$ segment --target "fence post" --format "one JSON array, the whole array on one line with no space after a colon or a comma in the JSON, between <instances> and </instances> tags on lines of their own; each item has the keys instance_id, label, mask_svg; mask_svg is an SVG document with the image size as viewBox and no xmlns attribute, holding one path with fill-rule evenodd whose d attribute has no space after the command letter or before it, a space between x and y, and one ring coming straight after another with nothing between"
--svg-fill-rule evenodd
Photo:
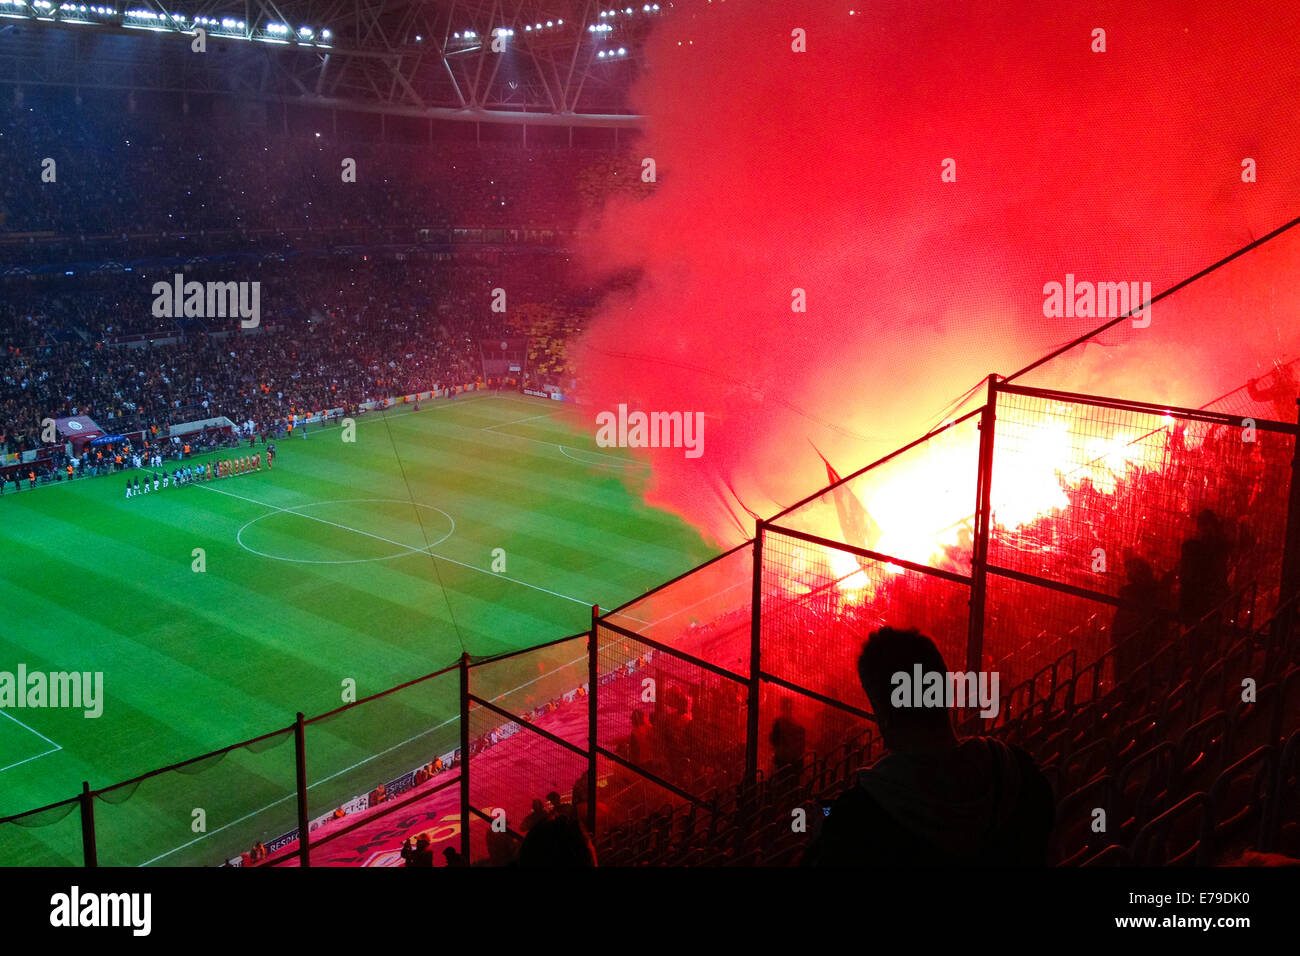
<instances>
[{"instance_id":1,"label":"fence post","mask_svg":"<svg viewBox=\"0 0 1300 956\"><path fill-rule=\"evenodd\" d=\"M298 827L299 832L298 849L299 863L301 867L310 867L309 828L307 794L307 780L305 746L305 723L303 713L297 712L294 728Z\"/></svg>"},{"instance_id":2,"label":"fence post","mask_svg":"<svg viewBox=\"0 0 1300 956\"><path fill-rule=\"evenodd\" d=\"M84 866L88 868L94 868L98 867L96 837L94 820L93 801L88 782L83 780L83 789L80 799L80 807Z\"/></svg>"},{"instance_id":3,"label":"fence post","mask_svg":"<svg viewBox=\"0 0 1300 956\"><path fill-rule=\"evenodd\" d=\"M1300 592L1300 433L1293 440L1293 454L1285 535L1278 606L1283 611L1275 617L1273 641L1281 641L1289 638L1297 619L1296 599ZM1300 398L1297 402L1297 420L1300 421Z\"/></svg>"},{"instance_id":4,"label":"fence post","mask_svg":"<svg viewBox=\"0 0 1300 956\"><path fill-rule=\"evenodd\" d=\"M460 818L462 863L466 866L470 865L470 814L469 702L469 652L463 652L460 664L460 799L461 809Z\"/></svg>"},{"instance_id":5,"label":"fence post","mask_svg":"<svg viewBox=\"0 0 1300 956\"><path fill-rule=\"evenodd\" d=\"M752 789L757 782L760 716L759 712L761 659L760 655L761 637L762 553L766 522L758 518L752 554L753 564L751 602L751 624L750 669L747 708L746 749L744 783L747 789Z\"/></svg>"},{"instance_id":6,"label":"fence post","mask_svg":"<svg viewBox=\"0 0 1300 956\"><path fill-rule=\"evenodd\" d=\"M980 419L980 436L977 481L976 523L972 551L972 575L966 658L966 670L977 672L981 669L986 597L986 586L991 514L991 487L995 430L996 426L997 375L989 374L987 381L987 400Z\"/></svg>"},{"instance_id":7,"label":"fence post","mask_svg":"<svg viewBox=\"0 0 1300 956\"><path fill-rule=\"evenodd\" d=\"M588 692L587 697L588 721L587 820L588 831L594 840L596 829L596 822L598 714L597 710L598 702L597 692L599 671L598 652L598 623L600 612L598 604L591 607L591 628L588 638Z\"/></svg>"}]
</instances>

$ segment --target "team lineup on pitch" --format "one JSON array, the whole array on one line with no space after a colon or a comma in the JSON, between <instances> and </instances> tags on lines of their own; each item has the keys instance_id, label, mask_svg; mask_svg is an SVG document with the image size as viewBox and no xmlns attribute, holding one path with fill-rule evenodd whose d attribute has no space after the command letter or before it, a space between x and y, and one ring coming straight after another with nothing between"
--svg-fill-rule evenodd
<instances>
[{"instance_id":1,"label":"team lineup on pitch","mask_svg":"<svg viewBox=\"0 0 1300 956\"><path fill-rule=\"evenodd\" d=\"M143 485L138 474L134 479L128 478L125 497L129 498L149 493L151 486L154 492L184 485L206 482L253 473L261 470L263 459L261 453L253 453L241 457L227 458L218 456L215 460L174 468L169 470L146 472ZM273 443L267 443L266 462L268 470L272 467L275 452ZM157 467L161 465L161 457L156 455Z\"/></svg>"}]
</instances>

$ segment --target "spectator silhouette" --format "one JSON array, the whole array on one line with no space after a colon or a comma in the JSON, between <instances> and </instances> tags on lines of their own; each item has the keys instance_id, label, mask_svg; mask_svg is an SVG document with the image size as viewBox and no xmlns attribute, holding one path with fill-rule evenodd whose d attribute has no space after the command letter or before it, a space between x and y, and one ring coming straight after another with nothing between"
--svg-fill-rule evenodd
<instances>
[{"instance_id":1,"label":"spectator silhouette","mask_svg":"<svg viewBox=\"0 0 1300 956\"><path fill-rule=\"evenodd\" d=\"M1112 643L1115 649L1114 662L1116 682L1124 680L1153 655L1164 638L1164 615L1167 610L1164 590L1151 565L1145 559L1134 556L1125 561L1126 583L1119 589L1118 598L1122 603L1116 610L1112 624Z\"/></svg>"},{"instance_id":2,"label":"spectator silhouette","mask_svg":"<svg viewBox=\"0 0 1300 956\"><path fill-rule=\"evenodd\" d=\"M774 768L773 784L796 785L803 768L803 759L806 749L806 729L793 716L793 699L787 696L780 699L780 714L773 723L769 741L773 749Z\"/></svg>"},{"instance_id":3,"label":"spectator silhouette","mask_svg":"<svg viewBox=\"0 0 1300 956\"><path fill-rule=\"evenodd\" d=\"M431 842L427 833L421 833L416 841L409 836L401 848L401 856L407 867L425 867L432 868L434 864L434 857L431 848Z\"/></svg>"},{"instance_id":4,"label":"spectator silhouette","mask_svg":"<svg viewBox=\"0 0 1300 956\"><path fill-rule=\"evenodd\" d=\"M1271 410L1277 420L1290 423L1295 420L1297 399L1300 398L1300 384L1297 380L1291 364L1276 365L1273 371L1267 375L1249 380L1247 384L1248 395L1254 401L1271 405ZM1262 386L1264 379L1269 379L1269 385Z\"/></svg>"},{"instance_id":5,"label":"spectator silhouette","mask_svg":"<svg viewBox=\"0 0 1300 956\"><path fill-rule=\"evenodd\" d=\"M633 710L631 714L631 730L627 744L627 759L635 765L652 771L656 770L652 728L646 717L645 713L639 710Z\"/></svg>"},{"instance_id":6,"label":"spectator silhouette","mask_svg":"<svg viewBox=\"0 0 1300 956\"><path fill-rule=\"evenodd\" d=\"M979 737L957 740L947 708L904 707L895 705L893 674L913 674L917 665L925 672L947 673L945 662L932 640L917 631L883 628L873 632L863 647L858 663L859 677L890 753L860 773L856 784L834 802L823 826L804 854L803 866L955 866L1044 865L1055 810L1050 785L1028 753L993 738Z\"/></svg>"},{"instance_id":7,"label":"spectator silhouette","mask_svg":"<svg viewBox=\"0 0 1300 956\"><path fill-rule=\"evenodd\" d=\"M545 806L542 800L534 798L531 804L531 811L524 819L521 825L521 829L525 834L537 823L546 818L548 814Z\"/></svg>"},{"instance_id":8,"label":"spectator silhouette","mask_svg":"<svg viewBox=\"0 0 1300 956\"><path fill-rule=\"evenodd\" d=\"M443 851L446 867L463 867L467 866L465 860L457 850L451 847L446 847Z\"/></svg>"},{"instance_id":9,"label":"spectator silhouette","mask_svg":"<svg viewBox=\"0 0 1300 956\"><path fill-rule=\"evenodd\" d=\"M594 849L581 823L572 816L556 815L540 822L531 829L525 838L519 854L519 866L526 868L559 868L596 867L596 859Z\"/></svg>"},{"instance_id":10,"label":"spectator silhouette","mask_svg":"<svg viewBox=\"0 0 1300 956\"><path fill-rule=\"evenodd\" d=\"M1208 651L1219 624L1218 613L1229 596L1228 565L1231 546L1218 515L1212 509L1204 509L1197 516L1197 534L1183 543L1179 565L1179 614L1182 625L1190 629L1187 638L1193 654L1199 659Z\"/></svg>"}]
</instances>

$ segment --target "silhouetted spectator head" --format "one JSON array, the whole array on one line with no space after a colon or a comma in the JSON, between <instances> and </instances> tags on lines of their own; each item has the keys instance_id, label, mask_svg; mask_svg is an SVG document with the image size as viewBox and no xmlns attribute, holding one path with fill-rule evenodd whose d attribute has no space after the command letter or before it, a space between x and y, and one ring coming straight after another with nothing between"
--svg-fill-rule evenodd
<instances>
[{"instance_id":1,"label":"silhouetted spectator head","mask_svg":"<svg viewBox=\"0 0 1300 956\"><path fill-rule=\"evenodd\" d=\"M1153 568L1147 560L1136 556L1129 556L1125 562L1125 570L1128 581L1135 584L1147 584L1156 582L1156 576Z\"/></svg>"},{"instance_id":2,"label":"silhouetted spectator head","mask_svg":"<svg viewBox=\"0 0 1300 956\"><path fill-rule=\"evenodd\" d=\"M519 852L519 866L527 868L557 868L596 867L596 861L594 849L581 823L573 817L558 815L539 822L528 833Z\"/></svg>"},{"instance_id":3,"label":"silhouetted spectator head","mask_svg":"<svg viewBox=\"0 0 1300 956\"><path fill-rule=\"evenodd\" d=\"M894 702L895 674L905 674L910 681L918 664L923 673L947 674L947 667L942 655L932 640L915 629L883 627L872 633L864 644L858 660L858 675L887 746L892 750L899 749L900 738L906 738L913 746L927 742L937 747L955 742L948 707L896 706Z\"/></svg>"},{"instance_id":4,"label":"silhouetted spectator head","mask_svg":"<svg viewBox=\"0 0 1300 956\"><path fill-rule=\"evenodd\" d=\"M557 791L552 791L545 796L552 812L560 814L563 810L562 798Z\"/></svg>"},{"instance_id":5,"label":"silhouetted spectator head","mask_svg":"<svg viewBox=\"0 0 1300 956\"><path fill-rule=\"evenodd\" d=\"M646 715L641 710L633 710L631 714L631 723L634 728L640 727L646 725Z\"/></svg>"},{"instance_id":6,"label":"silhouetted spectator head","mask_svg":"<svg viewBox=\"0 0 1300 956\"><path fill-rule=\"evenodd\" d=\"M1211 509L1206 508L1197 515L1196 521L1199 534L1206 538L1216 538L1222 536L1222 526L1218 515Z\"/></svg>"}]
</instances>

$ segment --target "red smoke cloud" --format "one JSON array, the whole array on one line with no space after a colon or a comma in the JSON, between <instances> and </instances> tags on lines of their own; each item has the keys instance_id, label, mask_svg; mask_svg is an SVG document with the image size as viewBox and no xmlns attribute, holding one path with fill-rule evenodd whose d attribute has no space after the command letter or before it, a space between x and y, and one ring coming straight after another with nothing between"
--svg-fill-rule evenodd
<instances>
[{"instance_id":1,"label":"red smoke cloud","mask_svg":"<svg viewBox=\"0 0 1300 956\"><path fill-rule=\"evenodd\" d=\"M811 440L846 474L937 423L946 405L989 372L1008 374L1101 321L1043 317L1043 285L1066 280L1148 282L1157 293L1300 214L1300 13L1291 2L1022 3L1018 13L997 5L874 1L850 17L854 2L679 3L656 28L633 100L648 121L634 158L654 158L659 182L649 199L608 205L585 256L594 270L640 269L634 292L608 301L576 350L580 388L595 407L705 413L704 454L693 460L677 449L652 450L648 499L683 516L723 543L753 532L727 486L765 516L825 483ZM1300 235L1290 233L1155 306L1150 328L1121 327L1034 374L1035 383L1186 405L1200 405L1297 349ZM1242 160L1257 162L1258 182L1242 183ZM795 287L806 291L807 313L790 310ZM807 53L790 49L796 27L807 33ZM1092 53L1094 28L1105 29L1106 52ZM946 158L955 160L956 182L940 181Z\"/></svg>"}]
</instances>

